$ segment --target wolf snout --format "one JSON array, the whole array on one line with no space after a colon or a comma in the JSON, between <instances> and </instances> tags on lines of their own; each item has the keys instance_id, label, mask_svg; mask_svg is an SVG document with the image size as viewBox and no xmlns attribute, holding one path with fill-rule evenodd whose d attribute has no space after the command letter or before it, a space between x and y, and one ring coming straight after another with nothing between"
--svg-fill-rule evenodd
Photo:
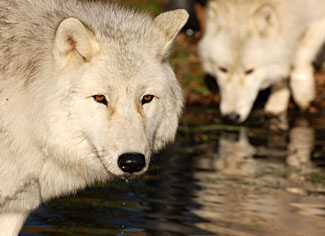
<instances>
[{"instance_id":1,"label":"wolf snout","mask_svg":"<svg viewBox=\"0 0 325 236\"><path fill-rule=\"evenodd\" d=\"M139 153L127 153L120 155L118 159L118 165L121 170L126 173L132 174L136 172L141 172L139 171L143 170L146 165L146 162L145 157L143 154Z\"/></svg>"},{"instance_id":2,"label":"wolf snout","mask_svg":"<svg viewBox=\"0 0 325 236\"><path fill-rule=\"evenodd\" d=\"M239 114L235 113L231 113L229 114L225 114L223 117L223 118L226 123L237 124L241 122L241 116Z\"/></svg>"}]
</instances>

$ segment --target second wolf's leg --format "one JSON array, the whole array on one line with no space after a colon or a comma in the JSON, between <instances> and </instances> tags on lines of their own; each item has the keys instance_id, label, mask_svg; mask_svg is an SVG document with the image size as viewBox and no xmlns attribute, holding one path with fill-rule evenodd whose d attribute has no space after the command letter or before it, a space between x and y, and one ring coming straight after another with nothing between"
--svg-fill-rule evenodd
<instances>
[{"instance_id":1,"label":"second wolf's leg","mask_svg":"<svg viewBox=\"0 0 325 236\"><path fill-rule=\"evenodd\" d=\"M275 84L271 87L271 93L265 106L265 112L269 114L278 116L279 115L287 110L290 97L290 94L289 89L287 85L287 81L283 80Z\"/></svg>"},{"instance_id":2,"label":"second wolf's leg","mask_svg":"<svg viewBox=\"0 0 325 236\"><path fill-rule=\"evenodd\" d=\"M27 212L0 212L0 236L17 236L19 233L29 213Z\"/></svg>"},{"instance_id":3,"label":"second wolf's leg","mask_svg":"<svg viewBox=\"0 0 325 236\"><path fill-rule=\"evenodd\" d=\"M314 74L312 63L321 47L325 41L325 16L323 18L313 23L309 28L300 42L297 51L294 62L294 68L291 74L290 84L295 102L301 107L299 108L305 109L309 106L310 102L315 98L315 82L313 74Z\"/></svg>"}]
</instances>

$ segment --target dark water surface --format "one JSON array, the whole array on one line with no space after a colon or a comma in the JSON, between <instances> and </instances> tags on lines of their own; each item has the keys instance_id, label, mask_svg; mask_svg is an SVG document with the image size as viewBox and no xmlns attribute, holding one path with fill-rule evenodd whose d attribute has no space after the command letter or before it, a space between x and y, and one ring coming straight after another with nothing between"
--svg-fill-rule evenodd
<instances>
[{"instance_id":1,"label":"dark water surface","mask_svg":"<svg viewBox=\"0 0 325 236\"><path fill-rule=\"evenodd\" d=\"M141 178L127 182L116 180L103 187L91 188L72 197L60 198L42 206L29 217L20 236L41 235L47 236L108 235L145 235L149 236L180 235L260 236L325 236L325 118L325 114L312 116L306 118L298 114L290 114L288 119L278 120L267 120L259 112L255 112L250 120L242 127L221 125L215 110L190 108L185 116L175 143L164 152L154 157L150 172ZM288 127L286 132L278 128Z\"/></svg>"}]
</instances>

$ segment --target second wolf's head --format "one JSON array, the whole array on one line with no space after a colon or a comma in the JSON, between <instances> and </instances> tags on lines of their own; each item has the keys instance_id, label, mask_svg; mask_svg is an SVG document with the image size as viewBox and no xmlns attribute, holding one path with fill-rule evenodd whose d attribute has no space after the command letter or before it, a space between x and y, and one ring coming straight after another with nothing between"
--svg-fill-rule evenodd
<instances>
[{"instance_id":1,"label":"second wolf's head","mask_svg":"<svg viewBox=\"0 0 325 236\"><path fill-rule=\"evenodd\" d=\"M202 39L199 44L199 52L204 70L216 78L219 88L221 96L221 100L220 107L222 116L235 123L240 123L247 119L259 91L268 87L280 78L284 78L288 76L289 72L289 65L288 60L290 60L289 50L281 36L280 26L278 13L273 6L262 1L220 0L210 1L207 11L207 16L206 31Z\"/></svg>"}]
</instances>

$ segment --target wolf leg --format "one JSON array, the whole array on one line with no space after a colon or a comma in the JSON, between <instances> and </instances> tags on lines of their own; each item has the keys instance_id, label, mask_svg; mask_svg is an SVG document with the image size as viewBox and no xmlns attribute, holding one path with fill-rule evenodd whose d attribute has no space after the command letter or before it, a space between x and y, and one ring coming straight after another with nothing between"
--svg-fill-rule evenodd
<instances>
[{"instance_id":1,"label":"wolf leg","mask_svg":"<svg viewBox=\"0 0 325 236\"><path fill-rule=\"evenodd\" d=\"M0 215L0 236L17 236L19 233L29 213L30 212L1 212Z\"/></svg>"},{"instance_id":2,"label":"wolf leg","mask_svg":"<svg viewBox=\"0 0 325 236\"><path fill-rule=\"evenodd\" d=\"M288 105L290 97L290 93L287 84L286 80L282 80L284 81L279 82L272 86L271 91L271 93L265 106L265 112L269 114L278 116L279 115L287 110Z\"/></svg>"},{"instance_id":3,"label":"wolf leg","mask_svg":"<svg viewBox=\"0 0 325 236\"><path fill-rule=\"evenodd\" d=\"M298 104L301 109L305 109L309 106L310 102L314 99L316 95L315 89L314 70L313 72L312 62L325 41L325 16L319 20L314 22L309 28L300 42L295 57L294 64L294 68L291 74L290 84L295 102Z\"/></svg>"}]
</instances>

